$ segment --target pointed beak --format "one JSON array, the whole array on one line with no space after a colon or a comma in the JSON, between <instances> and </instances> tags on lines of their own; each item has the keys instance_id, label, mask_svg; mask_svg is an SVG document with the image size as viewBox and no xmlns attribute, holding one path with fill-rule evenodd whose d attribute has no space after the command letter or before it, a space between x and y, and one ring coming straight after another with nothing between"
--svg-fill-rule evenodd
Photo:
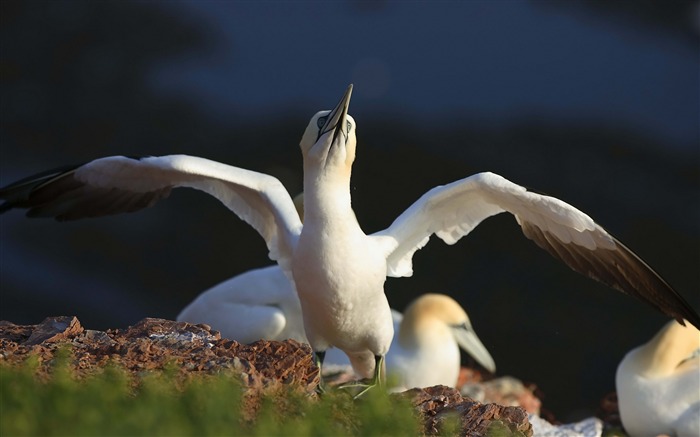
<instances>
[{"instance_id":1,"label":"pointed beak","mask_svg":"<svg viewBox=\"0 0 700 437\"><path fill-rule=\"evenodd\" d=\"M473 330L464 326L455 326L451 328L455 339L462 350L463 350L476 360L479 364L492 373L495 373L496 367L495 362L486 348L474 332Z\"/></svg>"},{"instance_id":2,"label":"pointed beak","mask_svg":"<svg viewBox=\"0 0 700 437\"><path fill-rule=\"evenodd\" d=\"M329 115L325 123L319 132L319 138L329 132L333 130L333 136L332 143L336 142L338 138L342 138L344 136L347 142L347 131L346 133L347 115L348 109L353 87L354 85L350 84L339 102Z\"/></svg>"}]
</instances>

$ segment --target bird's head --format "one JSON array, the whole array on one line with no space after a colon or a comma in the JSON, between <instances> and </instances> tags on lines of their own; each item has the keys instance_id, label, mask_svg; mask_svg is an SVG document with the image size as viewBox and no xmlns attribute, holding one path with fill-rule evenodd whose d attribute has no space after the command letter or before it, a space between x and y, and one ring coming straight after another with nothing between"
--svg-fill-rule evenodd
<instances>
[{"instance_id":1,"label":"bird's head","mask_svg":"<svg viewBox=\"0 0 700 437\"><path fill-rule=\"evenodd\" d=\"M459 347L473 357L478 363L491 372L495 372L496 367L493 359L474 331L466 311L452 298L443 294L426 293L420 296L407 307L404 314L404 323L400 326L403 331L405 321L409 321L406 326L414 325L416 331L427 334L431 331L442 330L447 328Z\"/></svg>"},{"instance_id":2,"label":"bird's head","mask_svg":"<svg viewBox=\"0 0 700 437\"><path fill-rule=\"evenodd\" d=\"M356 139L356 125L354 120L348 113L348 109L353 86L350 84L337 106L332 110L321 111L315 114L310 121L300 141L300 145L304 159L305 165L312 165L323 169L334 168L343 168L349 173L355 157Z\"/></svg>"},{"instance_id":3,"label":"bird's head","mask_svg":"<svg viewBox=\"0 0 700 437\"><path fill-rule=\"evenodd\" d=\"M464 309L451 297L443 294L425 293L420 296L416 299L406 308L404 316L407 318L416 318L418 323L425 321L438 321L450 327L457 326L465 324L471 326L469 318Z\"/></svg>"}]
</instances>

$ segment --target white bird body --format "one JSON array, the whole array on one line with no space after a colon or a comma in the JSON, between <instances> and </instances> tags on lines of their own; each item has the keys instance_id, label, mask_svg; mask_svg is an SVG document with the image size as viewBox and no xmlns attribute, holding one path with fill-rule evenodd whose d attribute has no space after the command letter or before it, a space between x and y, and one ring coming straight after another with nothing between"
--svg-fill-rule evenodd
<instances>
[{"instance_id":1,"label":"white bird body","mask_svg":"<svg viewBox=\"0 0 700 437\"><path fill-rule=\"evenodd\" d=\"M202 293L180 312L176 320L194 323L204 323L219 331L223 337L231 339L247 344L262 339L277 340L292 339L308 344L304 330L300 302L288 278L277 265L264 268L250 270L220 283Z\"/></svg>"},{"instance_id":2,"label":"white bird body","mask_svg":"<svg viewBox=\"0 0 700 437\"><path fill-rule=\"evenodd\" d=\"M427 387L437 385L443 385L455 388L459 377L461 359L459 347L447 329L438 329L430 333L435 341L431 342L423 342L407 348L403 347L399 342L393 343L387 356L387 376L394 379L391 384L396 384L395 390L404 390L416 387Z\"/></svg>"},{"instance_id":3,"label":"white bird body","mask_svg":"<svg viewBox=\"0 0 700 437\"><path fill-rule=\"evenodd\" d=\"M433 233L450 245L466 235L487 217L506 211L513 214L527 237L578 272L637 297L680 321L684 319L700 327L700 316L689 304L643 261L582 212L558 199L533 193L495 174L481 173L428 191L403 213L385 230L368 236L362 231L351 208L350 175L356 147L356 123L347 113L352 87L351 85L335 109L318 113L312 118L300 142L304 164L304 196L306 215L303 227L288 193L276 178L196 157L180 155L134 159L122 157L101 158L84 165L41 174L17 182L0 190L0 198L6 199L0 213L15 207L29 208L28 216L51 216L64 220L134 211L146 207L167 196L173 187L190 187L204 191L215 197L259 232L267 244L269 254L295 282L304 315L305 330L320 366L325 349L333 345L347 353L359 374L366 375L376 367L372 384L381 380L380 370L368 358L374 354L375 363L382 363L392 337L392 326L389 306L382 289L386 276L411 276L413 254L427 243Z\"/></svg>"},{"instance_id":4,"label":"white bird body","mask_svg":"<svg viewBox=\"0 0 700 437\"><path fill-rule=\"evenodd\" d=\"M378 249L373 241L362 232L348 203L342 206L316 205L317 199L306 197L304 228L298 242L292 266L293 276L301 302L307 336L314 350L325 350L334 345L347 354L356 372L363 377L370 377L374 369L374 357L386 355L393 337L393 326L389 304L383 290L386 274L386 258Z\"/></svg>"},{"instance_id":5,"label":"white bird body","mask_svg":"<svg viewBox=\"0 0 700 437\"><path fill-rule=\"evenodd\" d=\"M625 430L633 437L655 436L664 434L677 437L700 436L700 357L697 353L700 349L700 332L692 326L683 326L672 320L664 326L654 338L647 343L628 352L619 365L616 374L616 384L620 416Z\"/></svg>"}]
</instances>

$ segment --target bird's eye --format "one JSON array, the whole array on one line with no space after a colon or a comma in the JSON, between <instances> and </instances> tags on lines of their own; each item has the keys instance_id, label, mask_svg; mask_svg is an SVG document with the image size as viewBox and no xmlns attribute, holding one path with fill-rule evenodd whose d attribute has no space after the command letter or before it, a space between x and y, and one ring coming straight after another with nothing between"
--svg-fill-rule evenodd
<instances>
[{"instance_id":1,"label":"bird's eye","mask_svg":"<svg viewBox=\"0 0 700 437\"><path fill-rule=\"evenodd\" d=\"M467 323L465 322L461 323L459 323L457 324L451 325L453 328L467 331L471 331L471 329Z\"/></svg>"},{"instance_id":2,"label":"bird's eye","mask_svg":"<svg viewBox=\"0 0 700 437\"><path fill-rule=\"evenodd\" d=\"M325 124L327 119L327 116L323 116L318 118L317 123L318 128L322 128Z\"/></svg>"},{"instance_id":3,"label":"bird's eye","mask_svg":"<svg viewBox=\"0 0 700 437\"><path fill-rule=\"evenodd\" d=\"M347 132L349 133L351 129L352 126L350 122L348 120L347 125Z\"/></svg>"}]
</instances>

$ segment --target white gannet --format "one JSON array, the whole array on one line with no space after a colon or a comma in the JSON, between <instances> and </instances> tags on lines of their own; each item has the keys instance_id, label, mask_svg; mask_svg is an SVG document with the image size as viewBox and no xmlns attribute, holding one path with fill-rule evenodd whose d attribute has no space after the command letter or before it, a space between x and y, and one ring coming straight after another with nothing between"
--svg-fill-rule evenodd
<instances>
[{"instance_id":1,"label":"white gannet","mask_svg":"<svg viewBox=\"0 0 700 437\"><path fill-rule=\"evenodd\" d=\"M526 236L576 271L643 300L669 316L700 326L700 317L683 298L643 261L584 213L559 199L535 193L490 172L481 173L429 190L408 208L385 230L369 235L362 232L351 206L350 177L356 150L356 123L347 111L352 90L351 84L335 109L314 114L304 133L300 145L303 157L305 218L303 226L288 193L275 177L192 156L176 155L135 159L119 156L97 159L86 164L44 173L17 182L0 190L0 198L7 200L0 208L0 212L16 207L28 208L28 216L50 216L63 220L133 211L155 204L177 186L195 188L211 194L258 231L266 242L271 257L293 278L301 302L305 330L317 363L321 367L326 350L333 345L344 351L359 375L372 378L358 396L383 380L384 359L393 336L391 313L383 289L386 276L411 276L412 256L434 234L449 244L454 244L486 218L502 212L512 213Z\"/></svg>"},{"instance_id":2,"label":"white gannet","mask_svg":"<svg viewBox=\"0 0 700 437\"><path fill-rule=\"evenodd\" d=\"M616 387L621 421L626 431L633 437L665 435L682 437L689 436L700 436L700 353L700 331L692 326L683 326L675 321L670 321L647 343L628 352L619 364L616 374Z\"/></svg>"},{"instance_id":3,"label":"white gannet","mask_svg":"<svg viewBox=\"0 0 700 437\"><path fill-rule=\"evenodd\" d=\"M461 366L460 347L469 354L481 365L493 374L496 369L495 362L483 344L477 336L465 311L456 301L447 295L427 293L420 296L407 307L386 358L387 366L387 373L401 389L439 385L456 387Z\"/></svg>"}]
</instances>

